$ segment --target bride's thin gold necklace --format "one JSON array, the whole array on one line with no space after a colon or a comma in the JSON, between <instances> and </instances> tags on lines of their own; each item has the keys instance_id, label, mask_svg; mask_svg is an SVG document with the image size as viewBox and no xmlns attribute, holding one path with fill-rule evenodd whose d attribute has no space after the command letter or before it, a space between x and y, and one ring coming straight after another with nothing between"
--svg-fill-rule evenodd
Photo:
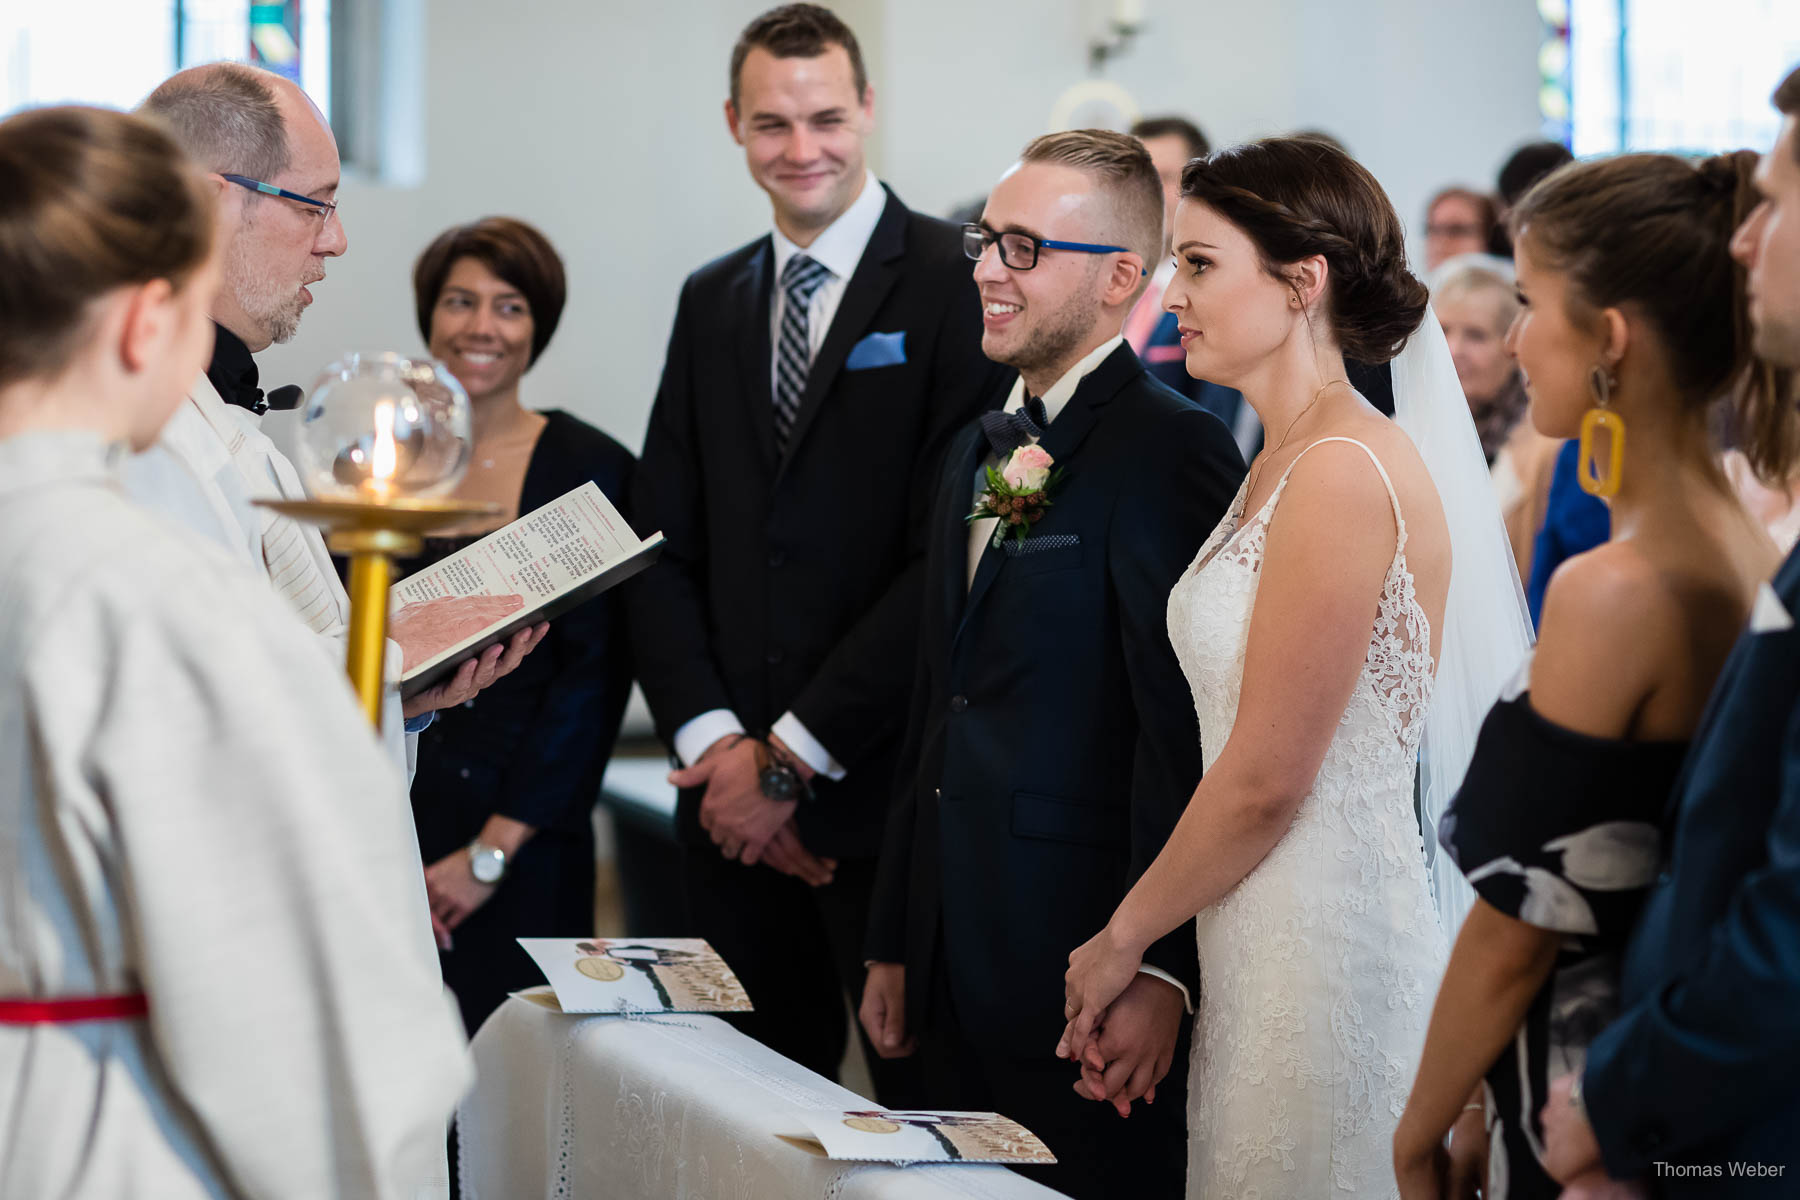
<instances>
[{"instance_id":1,"label":"bride's thin gold necklace","mask_svg":"<svg viewBox=\"0 0 1800 1200\"><path fill-rule=\"evenodd\" d=\"M1349 386L1347 380L1329 380L1316 391L1314 396L1289 425L1275 445L1265 450L1263 454L1259 455L1257 464L1250 474L1250 481L1244 492L1246 504L1255 491L1256 484L1264 467L1270 459L1277 455L1301 420L1316 406L1324 391L1335 384Z\"/></svg>"}]
</instances>

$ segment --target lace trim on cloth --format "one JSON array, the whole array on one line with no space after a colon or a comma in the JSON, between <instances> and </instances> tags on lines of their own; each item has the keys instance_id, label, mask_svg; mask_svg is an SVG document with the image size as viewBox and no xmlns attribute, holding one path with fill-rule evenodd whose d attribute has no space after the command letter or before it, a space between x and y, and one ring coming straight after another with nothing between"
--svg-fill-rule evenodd
<instances>
[{"instance_id":1,"label":"lace trim on cloth","mask_svg":"<svg viewBox=\"0 0 1800 1200\"><path fill-rule=\"evenodd\" d=\"M556 1151L551 1194L556 1200L572 1200L573 1195L570 1178L570 1170L574 1145L574 1063L576 1047L580 1033L590 1021L577 1021L570 1025L557 1060L557 1089L560 1093Z\"/></svg>"},{"instance_id":2,"label":"lace trim on cloth","mask_svg":"<svg viewBox=\"0 0 1800 1200\"><path fill-rule=\"evenodd\" d=\"M1315 781L1279 844L1233 891L1196 919L1202 981L1191 1074L1189 1195L1221 1200L1282 1196L1392 1196L1391 1139L1422 1049L1424 1026L1447 952L1431 898L1424 850L1412 804L1417 751L1433 686L1430 630L1405 559L1406 528L1391 481L1367 447L1387 486L1397 527L1396 548L1379 595L1362 672ZM1267 525L1294 467L1290 465L1267 502L1244 521L1245 489L1172 592L1169 604L1170 637L1192 690L1208 769L1235 724L1249 628L1264 557Z\"/></svg>"}]
</instances>

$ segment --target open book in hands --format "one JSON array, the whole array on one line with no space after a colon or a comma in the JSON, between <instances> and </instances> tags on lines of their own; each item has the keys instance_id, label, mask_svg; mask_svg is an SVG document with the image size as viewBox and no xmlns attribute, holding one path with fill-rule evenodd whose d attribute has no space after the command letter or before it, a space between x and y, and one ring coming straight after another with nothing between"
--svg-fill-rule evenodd
<instances>
[{"instance_id":1,"label":"open book in hands","mask_svg":"<svg viewBox=\"0 0 1800 1200\"><path fill-rule=\"evenodd\" d=\"M522 629L554 618L650 566L665 544L660 532L640 540L599 488L591 481L398 583L390 591L389 635L404 651L400 693L407 699L448 677L464 662Z\"/></svg>"}]
</instances>

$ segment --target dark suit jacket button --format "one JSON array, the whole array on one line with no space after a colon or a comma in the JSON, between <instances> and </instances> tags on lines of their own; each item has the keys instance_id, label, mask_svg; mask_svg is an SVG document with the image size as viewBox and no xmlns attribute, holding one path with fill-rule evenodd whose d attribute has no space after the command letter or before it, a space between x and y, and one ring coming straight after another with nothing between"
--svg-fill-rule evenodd
<instances>
[{"instance_id":1,"label":"dark suit jacket button","mask_svg":"<svg viewBox=\"0 0 1800 1200\"><path fill-rule=\"evenodd\" d=\"M785 553L779 549L775 549L770 551L767 557L767 563L770 568L779 568L785 565L786 559Z\"/></svg>"},{"instance_id":2,"label":"dark suit jacket button","mask_svg":"<svg viewBox=\"0 0 1800 1200\"><path fill-rule=\"evenodd\" d=\"M783 651L778 648L768 650L766 657L766 662L770 665L778 665L783 661L784 657Z\"/></svg>"},{"instance_id":3,"label":"dark suit jacket button","mask_svg":"<svg viewBox=\"0 0 1800 1200\"><path fill-rule=\"evenodd\" d=\"M969 703L966 697L960 694L952 697L950 701L950 711L953 713L962 713L968 708Z\"/></svg>"}]
</instances>

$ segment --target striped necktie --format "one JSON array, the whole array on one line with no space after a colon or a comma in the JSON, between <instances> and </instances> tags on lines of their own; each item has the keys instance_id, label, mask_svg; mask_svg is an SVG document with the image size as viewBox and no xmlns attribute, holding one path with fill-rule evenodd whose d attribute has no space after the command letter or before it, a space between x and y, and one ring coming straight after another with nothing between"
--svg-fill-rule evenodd
<instances>
[{"instance_id":1,"label":"striped necktie","mask_svg":"<svg viewBox=\"0 0 1800 1200\"><path fill-rule=\"evenodd\" d=\"M785 455L809 372L811 359L809 313L812 296L831 276L829 269L804 254L795 254L784 267L781 278L784 304L778 339L774 401L774 419L778 453Z\"/></svg>"}]
</instances>

